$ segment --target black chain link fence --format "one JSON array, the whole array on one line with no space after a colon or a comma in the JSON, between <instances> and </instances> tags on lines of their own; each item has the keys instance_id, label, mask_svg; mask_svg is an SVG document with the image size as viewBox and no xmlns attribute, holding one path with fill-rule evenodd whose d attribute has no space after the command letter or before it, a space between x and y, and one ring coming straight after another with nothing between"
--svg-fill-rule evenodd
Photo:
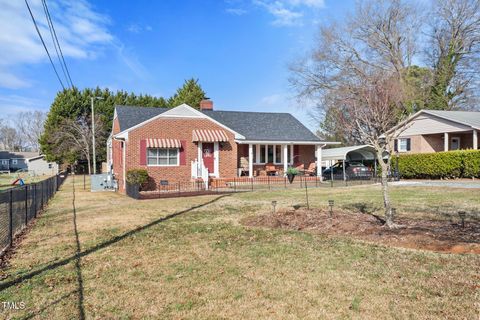
<instances>
[{"instance_id":1,"label":"black chain link fence","mask_svg":"<svg viewBox=\"0 0 480 320\"><path fill-rule=\"evenodd\" d=\"M67 175L63 172L47 179L34 183L19 187L11 188L6 190L0 191L0 256L2 256L8 248L12 245L15 238L28 224L32 219L36 218L37 215L54 195L64 181Z\"/></svg>"}]
</instances>

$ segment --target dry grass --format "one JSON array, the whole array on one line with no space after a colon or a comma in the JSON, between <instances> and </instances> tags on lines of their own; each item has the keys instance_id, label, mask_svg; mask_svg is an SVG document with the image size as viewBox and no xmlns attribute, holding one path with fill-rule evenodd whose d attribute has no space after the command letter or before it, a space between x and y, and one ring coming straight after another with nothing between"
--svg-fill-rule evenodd
<instances>
[{"instance_id":1,"label":"dry grass","mask_svg":"<svg viewBox=\"0 0 480 320\"><path fill-rule=\"evenodd\" d=\"M345 239L292 231L245 227L239 224L240 219L269 210L271 200L277 200L280 208L305 202L302 190L247 193L232 195L137 201L112 193L91 193L77 188L75 203L79 250L74 232L72 182L70 177L15 254L0 283L0 301L24 301L27 307L23 310L0 312L7 318L38 318L65 319L82 317L100 319L172 318L177 319L280 319L357 318L474 319L479 317L480 257L473 255L453 255L392 248ZM444 219L461 207L468 210L472 219L480 207L477 190L406 188L393 189L393 199L401 214L420 218L424 214ZM382 205L377 186L349 188L310 190L311 206L325 206L328 199L333 198L340 207L362 206L373 211ZM181 213L163 221L169 214Z\"/></svg>"}]
</instances>

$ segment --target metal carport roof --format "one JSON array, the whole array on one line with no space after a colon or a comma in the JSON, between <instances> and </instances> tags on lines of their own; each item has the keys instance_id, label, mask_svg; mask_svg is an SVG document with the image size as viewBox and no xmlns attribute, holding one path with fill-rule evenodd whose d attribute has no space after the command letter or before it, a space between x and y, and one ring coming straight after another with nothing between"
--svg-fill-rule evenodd
<instances>
[{"instance_id":1,"label":"metal carport roof","mask_svg":"<svg viewBox=\"0 0 480 320\"><path fill-rule=\"evenodd\" d=\"M335 160L347 160L347 155L354 152L360 154L363 158L363 160L375 160L375 150L372 146L368 145L360 145L358 146L353 146L336 148L326 149L322 150L322 161ZM356 160L362 160L360 159L353 159Z\"/></svg>"}]
</instances>

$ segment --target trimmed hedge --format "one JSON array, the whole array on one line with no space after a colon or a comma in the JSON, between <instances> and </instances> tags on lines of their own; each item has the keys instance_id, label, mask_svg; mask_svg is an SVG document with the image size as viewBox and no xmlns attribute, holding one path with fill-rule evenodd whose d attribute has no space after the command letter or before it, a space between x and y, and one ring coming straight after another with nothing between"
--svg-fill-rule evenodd
<instances>
[{"instance_id":1,"label":"trimmed hedge","mask_svg":"<svg viewBox=\"0 0 480 320\"><path fill-rule=\"evenodd\" d=\"M406 178L432 179L447 178L463 178L480 177L480 150L461 150L459 151L453 151L433 153L401 155L399 157L399 169L401 177Z\"/></svg>"}]
</instances>

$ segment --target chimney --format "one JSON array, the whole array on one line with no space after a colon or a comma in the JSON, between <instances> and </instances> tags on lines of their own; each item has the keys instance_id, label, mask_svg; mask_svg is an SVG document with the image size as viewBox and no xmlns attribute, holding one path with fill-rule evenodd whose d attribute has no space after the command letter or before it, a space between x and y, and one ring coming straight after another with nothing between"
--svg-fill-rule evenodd
<instances>
[{"instance_id":1,"label":"chimney","mask_svg":"<svg viewBox=\"0 0 480 320\"><path fill-rule=\"evenodd\" d=\"M209 100L211 99L206 98L200 102L200 110L213 110L213 101Z\"/></svg>"}]
</instances>

